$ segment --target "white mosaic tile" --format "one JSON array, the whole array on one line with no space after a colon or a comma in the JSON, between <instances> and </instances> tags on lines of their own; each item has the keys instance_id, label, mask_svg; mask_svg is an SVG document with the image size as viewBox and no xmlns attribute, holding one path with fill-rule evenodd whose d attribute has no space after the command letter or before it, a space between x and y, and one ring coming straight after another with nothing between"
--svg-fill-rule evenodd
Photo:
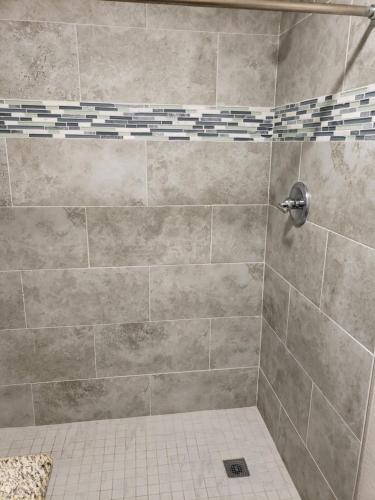
<instances>
[{"instance_id":1,"label":"white mosaic tile","mask_svg":"<svg viewBox=\"0 0 375 500\"><path fill-rule=\"evenodd\" d=\"M51 500L108 500L113 499L132 500L196 500L200 499L243 500L299 500L299 496L268 432L257 409L248 408L187 413L170 415L64 424L47 426L0 429L0 455L14 455L41 452L51 453L54 461L53 470L47 496ZM251 477L229 479L226 475L222 460L245 457Z\"/></svg>"}]
</instances>

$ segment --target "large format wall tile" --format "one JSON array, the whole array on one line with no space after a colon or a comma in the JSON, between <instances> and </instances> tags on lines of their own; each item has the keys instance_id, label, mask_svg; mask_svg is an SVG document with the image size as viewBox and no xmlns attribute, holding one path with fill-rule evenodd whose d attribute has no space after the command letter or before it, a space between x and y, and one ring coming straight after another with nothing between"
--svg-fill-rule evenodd
<instances>
[{"instance_id":1,"label":"large format wall tile","mask_svg":"<svg viewBox=\"0 0 375 500\"><path fill-rule=\"evenodd\" d=\"M15 205L55 205L70 206L101 205L145 205L147 200L146 187L146 156L145 145L140 142L112 141L89 139L74 139L54 140L32 138L32 140L24 139L12 139L7 142L13 193L13 201Z\"/></svg>"},{"instance_id":2,"label":"large format wall tile","mask_svg":"<svg viewBox=\"0 0 375 500\"><path fill-rule=\"evenodd\" d=\"M210 360L210 368L229 368L254 366L259 364L261 317L239 317L237 318L215 318L211 320Z\"/></svg>"},{"instance_id":3,"label":"large format wall tile","mask_svg":"<svg viewBox=\"0 0 375 500\"><path fill-rule=\"evenodd\" d=\"M268 169L270 157L270 144L219 143L199 142L186 144L166 142L149 142L148 147L148 173L149 201L151 205L212 204L252 204L268 202Z\"/></svg>"},{"instance_id":4,"label":"large format wall tile","mask_svg":"<svg viewBox=\"0 0 375 500\"><path fill-rule=\"evenodd\" d=\"M95 269L32 271L23 272L24 290L27 319L29 327L74 325L77 324L114 323L148 320L148 268L101 268Z\"/></svg>"},{"instance_id":5,"label":"large format wall tile","mask_svg":"<svg viewBox=\"0 0 375 500\"><path fill-rule=\"evenodd\" d=\"M218 370L184 373L156 375L152 377L151 402L151 414L163 414L215 409L221 409L250 406L255 405L258 368L234 370Z\"/></svg>"},{"instance_id":6,"label":"large format wall tile","mask_svg":"<svg viewBox=\"0 0 375 500\"><path fill-rule=\"evenodd\" d=\"M127 377L87 380L82 380L35 384L33 388L36 425L55 424L65 422L73 422L89 420L99 420L111 418L119 418L149 415L149 376L138 376L136 377Z\"/></svg>"},{"instance_id":7,"label":"large format wall tile","mask_svg":"<svg viewBox=\"0 0 375 500\"><path fill-rule=\"evenodd\" d=\"M263 323L262 340L260 366L271 385L301 436L305 439L308 423L309 408L312 386L312 382L303 370L287 350L284 345L277 336L272 331L265 321Z\"/></svg>"},{"instance_id":8,"label":"large format wall tile","mask_svg":"<svg viewBox=\"0 0 375 500\"><path fill-rule=\"evenodd\" d=\"M266 264L264 279L263 302L263 315L269 324L280 337L283 340L285 340L286 334L288 315L289 291L290 285L280 277L270 268Z\"/></svg>"},{"instance_id":9,"label":"large format wall tile","mask_svg":"<svg viewBox=\"0 0 375 500\"><path fill-rule=\"evenodd\" d=\"M371 374L372 359L371 355L324 315L300 294L292 289L290 308L287 345L291 351L359 438L361 436L366 408L368 388Z\"/></svg>"},{"instance_id":10,"label":"large format wall tile","mask_svg":"<svg viewBox=\"0 0 375 500\"><path fill-rule=\"evenodd\" d=\"M95 376L94 343L94 337L90 327L78 327L76 328L60 328L33 330L8 330L0 333L0 385L17 384L67 379L90 378Z\"/></svg>"},{"instance_id":11,"label":"large format wall tile","mask_svg":"<svg viewBox=\"0 0 375 500\"><path fill-rule=\"evenodd\" d=\"M375 38L372 24L367 19L353 16L351 19L350 34L348 44L348 50L344 88L349 89L363 86L375 82L375 71L371 59L375 45ZM354 4L370 5L364 0L355 0Z\"/></svg>"},{"instance_id":12,"label":"large format wall tile","mask_svg":"<svg viewBox=\"0 0 375 500\"><path fill-rule=\"evenodd\" d=\"M282 409L280 421L279 434L276 444L280 454L297 488L300 495L303 500L335 500L335 497L321 473L293 427L289 419Z\"/></svg>"},{"instance_id":13,"label":"large format wall tile","mask_svg":"<svg viewBox=\"0 0 375 500\"><path fill-rule=\"evenodd\" d=\"M275 270L281 274L312 301L318 304L320 299L322 278L326 244L327 232L323 229L311 224L307 223L301 227L294 227L287 216L274 207L270 207L268 225L266 260Z\"/></svg>"},{"instance_id":14,"label":"large format wall tile","mask_svg":"<svg viewBox=\"0 0 375 500\"><path fill-rule=\"evenodd\" d=\"M117 27L78 26L78 35L81 93L84 100L109 100L123 102L151 102L158 103L215 104L216 55L216 35L210 33L164 30L129 29Z\"/></svg>"},{"instance_id":15,"label":"large format wall tile","mask_svg":"<svg viewBox=\"0 0 375 500\"><path fill-rule=\"evenodd\" d=\"M260 368L259 373L258 387L257 404L258 409L274 441L276 442L279 423L279 417L281 409L281 405L268 381Z\"/></svg>"},{"instance_id":16,"label":"large format wall tile","mask_svg":"<svg viewBox=\"0 0 375 500\"><path fill-rule=\"evenodd\" d=\"M25 327L25 320L21 279L20 273L16 272L0 272L0 329L15 328L21 328Z\"/></svg>"},{"instance_id":17,"label":"large format wall tile","mask_svg":"<svg viewBox=\"0 0 375 500\"><path fill-rule=\"evenodd\" d=\"M235 9L174 5L159 5L151 3L147 5L147 25L149 28L168 29L174 29L234 33L263 34L274 35L278 35L278 26L280 14L276 12L267 12Z\"/></svg>"},{"instance_id":18,"label":"large format wall tile","mask_svg":"<svg viewBox=\"0 0 375 500\"><path fill-rule=\"evenodd\" d=\"M212 262L259 262L264 260L265 241L267 220L267 206L232 206L220 207L213 207L212 248Z\"/></svg>"},{"instance_id":19,"label":"large format wall tile","mask_svg":"<svg viewBox=\"0 0 375 500\"><path fill-rule=\"evenodd\" d=\"M94 208L88 209L88 229L91 266L108 266L199 263L205 263L210 261L211 211L209 207L134 207L130 208Z\"/></svg>"},{"instance_id":20,"label":"large format wall tile","mask_svg":"<svg viewBox=\"0 0 375 500\"><path fill-rule=\"evenodd\" d=\"M34 425L34 418L31 387L30 385L15 385L13 386L8 386L0 387L0 427L13 427L30 426Z\"/></svg>"},{"instance_id":21,"label":"large format wall tile","mask_svg":"<svg viewBox=\"0 0 375 500\"><path fill-rule=\"evenodd\" d=\"M374 348L375 336L374 326L375 322L375 284L374 280L375 272L375 250L370 249L342 237L330 233L328 244L322 299L322 309L372 352Z\"/></svg>"},{"instance_id":22,"label":"large format wall tile","mask_svg":"<svg viewBox=\"0 0 375 500\"><path fill-rule=\"evenodd\" d=\"M86 219L84 209L74 208L0 208L0 270L17 269L56 268L69 267L84 267L88 264L86 233Z\"/></svg>"},{"instance_id":23,"label":"large format wall tile","mask_svg":"<svg viewBox=\"0 0 375 500\"><path fill-rule=\"evenodd\" d=\"M292 29L280 37L280 42L278 64L278 74L276 94L276 104L280 105L303 100L322 95L326 95L341 90L342 82L344 74L345 60L349 23L349 16L314 15L307 18Z\"/></svg>"},{"instance_id":24,"label":"large format wall tile","mask_svg":"<svg viewBox=\"0 0 375 500\"><path fill-rule=\"evenodd\" d=\"M179 266L157 267L151 268L150 281L150 301L151 319L156 320L164 319L225 316L239 316L260 315L263 269L263 264L215 264L213 265Z\"/></svg>"},{"instance_id":25,"label":"large format wall tile","mask_svg":"<svg viewBox=\"0 0 375 500\"><path fill-rule=\"evenodd\" d=\"M0 45L8 49L1 52L0 58L2 70L0 76L0 98L49 99L79 99L78 75L76 35L74 26L63 24L0 21Z\"/></svg>"},{"instance_id":26,"label":"large format wall tile","mask_svg":"<svg viewBox=\"0 0 375 500\"><path fill-rule=\"evenodd\" d=\"M0 139L0 206L7 206L11 205L10 185L9 182L8 168L6 150L6 145L5 140Z\"/></svg>"},{"instance_id":27,"label":"large format wall tile","mask_svg":"<svg viewBox=\"0 0 375 500\"><path fill-rule=\"evenodd\" d=\"M360 442L345 425L340 417L333 409L325 398L318 390L314 388L311 403L311 411L307 444L309 449L324 475L327 479L336 495L341 500L352 500L357 471L357 467L360 449Z\"/></svg>"},{"instance_id":28,"label":"large format wall tile","mask_svg":"<svg viewBox=\"0 0 375 500\"><path fill-rule=\"evenodd\" d=\"M135 26L143 27L145 24L145 6L142 4L119 2L105 2L98 0L18 0L16 1L0 0L0 19L61 22L68 23L112 25Z\"/></svg>"},{"instance_id":29,"label":"large format wall tile","mask_svg":"<svg viewBox=\"0 0 375 500\"><path fill-rule=\"evenodd\" d=\"M96 357L97 372L99 377L148 373L169 372L208 369L209 359L209 320L183 320L179 321L156 322L98 326L94 327L95 335Z\"/></svg>"},{"instance_id":30,"label":"large format wall tile","mask_svg":"<svg viewBox=\"0 0 375 500\"><path fill-rule=\"evenodd\" d=\"M271 176L270 174L270 204L275 206L282 201L289 195L290 189L294 183L298 180L301 151L301 144L297 142L283 142L279 143L275 142L272 145Z\"/></svg>"},{"instance_id":31,"label":"large format wall tile","mask_svg":"<svg viewBox=\"0 0 375 500\"><path fill-rule=\"evenodd\" d=\"M307 185L313 200L309 217L314 222L339 233L371 246L375 248L375 219L372 215L375 211L375 198L373 194L373 186L375 182L375 174L373 166L373 159L374 145L367 142L356 143L352 142L338 143L303 144L301 167L301 177Z\"/></svg>"},{"instance_id":32,"label":"large format wall tile","mask_svg":"<svg viewBox=\"0 0 375 500\"><path fill-rule=\"evenodd\" d=\"M217 103L224 105L267 106L274 106L275 88L277 53L277 38L258 35L254 36L230 34L219 34L217 88Z\"/></svg>"}]
</instances>

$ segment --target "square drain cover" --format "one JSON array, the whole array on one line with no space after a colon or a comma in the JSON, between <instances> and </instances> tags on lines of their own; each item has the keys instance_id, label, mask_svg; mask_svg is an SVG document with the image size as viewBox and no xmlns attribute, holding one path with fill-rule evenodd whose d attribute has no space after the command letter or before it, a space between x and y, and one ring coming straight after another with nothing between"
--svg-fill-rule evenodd
<instances>
[{"instance_id":1,"label":"square drain cover","mask_svg":"<svg viewBox=\"0 0 375 500\"><path fill-rule=\"evenodd\" d=\"M246 477L250 476L250 475L246 462L244 458L241 458L237 459L223 460L224 466L226 470L228 477L232 478L237 477Z\"/></svg>"}]
</instances>

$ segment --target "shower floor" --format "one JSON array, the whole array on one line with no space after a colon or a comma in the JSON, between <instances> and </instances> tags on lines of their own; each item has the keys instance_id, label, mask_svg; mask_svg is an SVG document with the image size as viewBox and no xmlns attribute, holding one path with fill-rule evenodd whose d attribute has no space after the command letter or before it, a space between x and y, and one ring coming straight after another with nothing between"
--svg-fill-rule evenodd
<instances>
[{"instance_id":1,"label":"shower floor","mask_svg":"<svg viewBox=\"0 0 375 500\"><path fill-rule=\"evenodd\" d=\"M268 432L257 409L253 408L207 411L181 414L86 422L33 427L0 429L0 456L43 452L52 453L54 465L47 498L57 500L106 500L112 499L167 500L218 499L255 500L295 500L300 498ZM250 477L231 479L227 477L222 460L245 457L250 473Z\"/></svg>"}]
</instances>

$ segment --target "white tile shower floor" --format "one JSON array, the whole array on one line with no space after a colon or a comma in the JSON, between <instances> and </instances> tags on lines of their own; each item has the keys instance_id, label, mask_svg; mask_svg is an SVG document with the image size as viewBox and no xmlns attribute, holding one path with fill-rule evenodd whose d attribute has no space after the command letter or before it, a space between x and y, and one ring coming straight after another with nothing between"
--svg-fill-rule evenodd
<instances>
[{"instance_id":1,"label":"white tile shower floor","mask_svg":"<svg viewBox=\"0 0 375 500\"><path fill-rule=\"evenodd\" d=\"M253 408L208 411L170 415L145 417L8 429L0 429L0 452L1 456L46 452L52 454L54 465L47 498L57 500L98 500L121 499L154 500L231 499L252 500L294 500L300 498L287 472L257 409ZM251 477L233 479L227 478L222 459L245 457Z\"/></svg>"}]
</instances>

